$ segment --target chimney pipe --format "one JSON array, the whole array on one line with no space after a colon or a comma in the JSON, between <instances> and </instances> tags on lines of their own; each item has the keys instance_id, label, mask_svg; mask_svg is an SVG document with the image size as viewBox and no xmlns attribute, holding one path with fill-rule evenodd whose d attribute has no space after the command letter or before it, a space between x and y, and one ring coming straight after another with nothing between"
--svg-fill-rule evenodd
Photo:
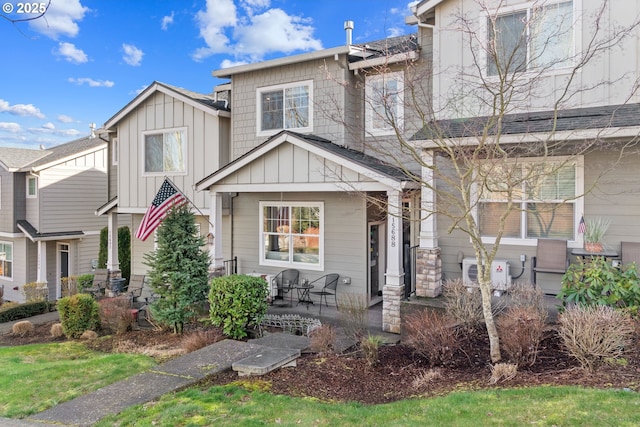
<instances>
[{"instance_id":1,"label":"chimney pipe","mask_svg":"<svg viewBox=\"0 0 640 427\"><path fill-rule=\"evenodd\" d=\"M354 22L350 20L344 22L344 29L346 32L346 43L349 47L352 43L352 32L354 28Z\"/></svg>"}]
</instances>

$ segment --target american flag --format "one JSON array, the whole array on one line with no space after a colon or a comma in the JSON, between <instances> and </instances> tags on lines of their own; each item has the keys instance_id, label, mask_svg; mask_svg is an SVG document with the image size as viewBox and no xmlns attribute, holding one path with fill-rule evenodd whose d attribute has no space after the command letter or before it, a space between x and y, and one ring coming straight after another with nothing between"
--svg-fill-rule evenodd
<instances>
[{"instance_id":1,"label":"american flag","mask_svg":"<svg viewBox=\"0 0 640 427\"><path fill-rule=\"evenodd\" d=\"M154 232L172 207L179 206L188 202L185 197L181 192L177 190L169 180L165 178L163 183L148 209L136 233L136 237L143 241L147 239L149 235Z\"/></svg>"},{"instance_id":2,"label":"american flag","mask_svg":"<svg viewBox=\"0 0 640 427\"><path fill-rule=\"evenodd\" d=\"M584 234L586 231L586 224L584 218L584 216L582 216L580 222L579 221L578 232L580 234Z\"/></svg>"}]
</instances>

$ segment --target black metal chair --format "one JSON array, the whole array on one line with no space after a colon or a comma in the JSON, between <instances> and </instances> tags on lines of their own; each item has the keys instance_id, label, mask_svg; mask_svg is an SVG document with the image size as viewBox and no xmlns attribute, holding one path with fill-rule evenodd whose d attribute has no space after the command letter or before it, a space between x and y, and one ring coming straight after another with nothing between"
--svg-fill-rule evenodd
<instances>
[{"instance_id":1,"label":"black metal chair","mask_svg":"<svg viewBox=\"0 0 640 427\"><path fill-rule=\"evenodd\" d=\"M298 285L299 275L299 271L295 269L289 269L279 272L272 280L272 282L275 282L277 289L277 295L274 299L285 300L285 294L288 293L290 294L290 305L292 305L293 292L292 291L293 288ZM273 305L273 299L272 302Z\"/></svg>"},{"instance_id":2,"label":"black metal chair","mask_svg":"<svg viewBox=\"0 0 640 427\"><path fill-rule=\"evenodd\" d=\"M333 295L336 306L337 306L337 289L339 274L331 273L317 279L310 283L310 285L317 286L323 285L321 289L316 291L310 291L309 294L318 295L320 296L320 308L319 313L321 314L322 303L322 299L324 298L325 304L328 308L327 296Z\"/></svg>"}]
</instances>

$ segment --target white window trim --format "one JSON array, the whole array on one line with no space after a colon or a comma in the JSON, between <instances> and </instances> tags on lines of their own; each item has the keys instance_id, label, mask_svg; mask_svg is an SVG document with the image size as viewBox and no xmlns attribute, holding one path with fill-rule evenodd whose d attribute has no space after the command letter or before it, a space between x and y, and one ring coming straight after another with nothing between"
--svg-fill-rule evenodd
<instances>
[{"instance_id":1,"label":"white window trim","mask_svg":"<svg viewBox=\"0 0 640 427\"><path fill-rule=\"evenodd\" d=\"M183 176L188 174L188 156L187 158L188 150L188 127L176 127L174 128L167 128L152 130L142 131L141 135L141 168L142 176L164 176L168 175L177 176ZM184 164L184 171L171 171L147 172L145 168L146 159L145 154L146 135L163 134L173 132L178 132L178 131L184 134L183 154Z\"/></svg>"},{"instance_id":2,"label":"white window trim","mask_svg":"<svg viewBox=\"0 0 640 427\"><path fill-rule=\"evenodd\" d=\"M14 251L14 247L13 242L1 241L0 240L0 244L9 245L11 248L12 257L11 262L12 265L11 270L11 276L8 276L0 275L0 279L3 280L9 281L13 281L13 275L15 263Z\"/></svg>"},{"instance_id":3,"label":"white window trim","mask_svg":"<svg viewBox=\"0 0 640 427\"><path fill-rule=\"evenodd\" d=\"M118 165L119 157L119 137L118 139L117 137L112 139L112 165L114 166Z\"/></svg>"},{"instance_id":4,"label":"white window trim","mask_svg":"<svg viewBox=\"0 0 640 427\"><path fill-rule=\"evenodd\" d=\"M504 6L497 9L488 10L486 13L480 13L479 39L486 43L488 40L488 30L487 21L489 17L497 14L498 16L511 14L521 11L529 11L532 7L541 5L539 0L531 0L527 2L509 6ZM569 1L573 1L573 50L572 54L575 58L576 52L581 52L582 48L582 18L584 14L582 4L582 0L550 0L543 6L548 6ZM486 51L483 47L480 54L481 65L487 80L492 81L497 81L500 76L488 74L488 56ZM545 75L565 75L571 73L576 63L571 64L563 67L551 68L545 70ZM528 69L519 74L524 78L537 76L536 69ZM529 52L529 45L527 45L527 52Z\"/></svg>"},{"instance_id":5,"label":"white window trim","mask_svg":"<svg viewBox=\"0 0 640 427\"><path fill-rule=\"evenodd\" d=\"M27 175L26 180L26 198L37 198L38 196L38 177L34 175ZM34 188L35 190L35 194L30 194L29 191L29 182L31 179L35 180L35 184Z\"/></svg>"},{"instance_id":6,"label":"white window trim","mask_svg":"<svg viewBox=\"0 0 640 427\"><path fill-rule=\"evenodd\" d=\"M395 71L381 74L370 75L366 77L365 88L365 128L367 136L382 136L395 135L395 129L392 127L385 129L373 129L372 124L374 119L373 116L374 112L372 106L373 95L371 93L371 89L370 82L374 82L382 80L388 80L392 79L399 82L399 86L398 90L400 97L397 108L396 115L396 126L402 130L404 126L404 71Z\"/></svg>"},{"instance_id":7,"label":"white window trim","mask_svg":"<svg viewBox=\"0 0 640 427\"><path fill-rule=\"evenodd\" d=\"M574 235L577 240L568 240L568 248L583 248L583 235L577 231L582 214L584 211L584 156L566 157L559 156L545 159L548 161L555 161L560 162L570 160L576 161L576 171L575 194L579 196L575 199L574 224ZM527 239L519 238L508 238L502 237L499 245L537 246L537 238L531 238ZM472 185L472 200L476 201L472 210L473 219L478 225L478 201L477 184ZM519 158L518 163L539 163L541 158ZM482 236L481 239L483 244L495 244L495 237ZM524 227L525 223L520 226Z\"/></svg>"},{"instance_id":8,"label":"white window trim","mask_svg":"<svg viewBox=\"0 0 640 427\"><path fill-rule=\"evenodd\" d=\"M320 271L324 271L324 259L325 245L324 236L325 232L324 225L324 202L314 202L292 201L285 202L269 201L260 201L259 204L259 265L280 267L287 268L295 268L307 270ZM311 264L292 261L281 261L266 259L264 251L265 246L264 237L265 232L264 227L264 206L283 207L288 207L292 206L299 207L315 207L319 208L320 216L319 255L319 260L318 264ZM293 245L290 243L290 251L293 251Z\"/></svg>"},{"instance_id":9,"label":"white window trim","mask_svg":"<svg viewBox=\"0 0 640 427\"><path fill-rule=\"evenodd\" d=\"M284 84L261 87L256 89L256 136L272 136L283 130L289 130L301 133L311 133L313 130L313 80L304 80L306 81L301 81ZM308 86L309 99L308 103L309 107L309 123L307 127L301 128L287 128L267 130L261 130L262 126L262 107L261 96L263 92L268 92L278 90L285 90L294 87L300 87L303 86Z\"/></svg>"}]
</instances>

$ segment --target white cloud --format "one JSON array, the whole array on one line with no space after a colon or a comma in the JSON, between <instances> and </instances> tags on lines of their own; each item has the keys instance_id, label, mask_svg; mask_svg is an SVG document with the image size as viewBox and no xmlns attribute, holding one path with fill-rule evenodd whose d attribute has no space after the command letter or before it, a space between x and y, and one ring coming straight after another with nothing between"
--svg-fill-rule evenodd
<instances>
[{"instance_id":1,"label":"white cloud","mask_svg":"<svg viewBox=\"0 0 640 427\"><path fill-rule=\"evenodd\" d=\"M12 122L0 122L0 132L4 132L17 133L21 131L21 127L18 123Z\"/></svg>"},{"instance_id":2,"label":"white cloud","mask_svg":"<svg viewBox=\"0 0 640 427\"><path fill-rule=\"evenodd\" d=\"M387 30L387 36L390 37L395 37L400 36L404 34L404 28L392 27L388 29Z\"/></svg>"},{"instance_id":3,"label":"white cloud","mask_svg":"<svg viewBox=\"0 0 640 427\"><path fill-rule=\"evenodd\" d=\"M240 16L232 0L207 0L206 9L198 12L196 16L200 34L206 45L192 53L192 59L199 61L209 56L219 53L234 53L235 59L226 63L257 61L262 60L265 55L274 52L290 53L297 50L305 51L322 49L322 43L313 37L314 28L311 24L311 20L297 16L289 15L281 9L277 8L265 9L270 6L270 0L243 0L239 3L246 15Z\"/></svg>"},{"instance_id":4,"label":"white cloud","mask_svg":"<svg viewBox=\"0 0 640 427\"><path fill-rule=\"evenodd\" d=\"M122 48L124 52L123 59L126 63L132 66L138 66L141 64L142 58L144 54L142 50L138 49L136 46L128 44L122 44Z\"/></svg>"},{"instance_id":5,"label":"white cloud","mask_svg":"<svg viewBox=\"0 0 640 427\"><path fill-rule=\"evenodd\" d=\"M140 88L136 90L132 93L131 94L135 96L136 96L143 92L149 85L145 84L140 87Z\"/></svg>"},{"instance_id":6,"label":"white cloud","mask_svg":"<svg viewBox=\"0 0 640 427\"><path fill-rule=\"evenodd\" d=\"M171 15L165 16L162 18L161 25L161 29L165 31L168 29L169 25L172 25L174 22L174 18L175 12L173 11L172 10Z\"/></svg>"},{"instance_id":7,"label":"white cloud","mask_svg":"<svg viewBox=\"0 0 640 427\"><path fill-rule=\"evenodd\" d=\"M63 123L70 123L74 122L74 119L71 117L66 115L60 114L62 115L58 115L57 120Z\"/></svg>"},{"instance_id":8,"label":"white cloud","mask_svg":"<svg viewBox=\"0 0 640 427\"><path fill-rule=\"evenodd\" d=\"M81 5L80 0L66 0L57 2L52 1L43 17L30 21L29 24L32 29L53 39L58 39L59 36L75 37L79 31L78 23L90 9Z\"/></svg>"},{"instance_id":9,"label":"white cloud","mask_svg":"<svg viewBox=\"0 0 640 427\"><path fill-rule=\"evenodd\" d=\"M65 58L69 62L77 64L86 63L89 59L83 50L77 48L74 44L66 42L60 42L58 47L57 53Z\"/></svg>"},{"instance_id":10,"label":"white cloud","mask_svg":"<svg viewBox=\"0 0 640 427\"><path fill-rule=\"evenodd\" d=\"M43 119L46 115L42 114L38 108L31 104L17 104L11 105L6 101L0 98L0 112L7 112L14 115L25 116L30 116L39 118Z\"/></svg>"},{"instance_id":11,"label":"white cloud","mask_svg":"<svg viewBox=\"0 0 640 427\"><path fill-rule=\"evenodd\" d=\"M224 60L223 60L220 66L222 69L226 68L243 65L247 64L247 62L245 61L233 61L226 59Z\"/></svg>"},{"instance_id":12,"label":"white cloud","mask_svg":"<svg viewBox=\"0 0 640 427\"><path fill-rule=\"evenodd\" d=\"M68 81L75 84L80 85L86 84L92 87L113 87L115 83L111 81L107 80L95 80L91 78L69 78Z\"/></svg>"},{"instance_id":13,"label":"white cloud","mask_svg":"<svg viewBox=\"0 0 640 427\"><path fill-rule=\"evenodd\" d=\"M43 123L42 128L50 130L55 130L55 125L53 123L49 122L48 122L44 124Z\"/></svg>"},{"instance_id":14,"label":"white cloud","mask_svg":"<svg viewBox=\"0 0 640 427\"><path fill-rule=\"evenodd\" d=\"M48 123L39 128L29 128L27 132L34 134L39 134L52 135L64 137L73 137L83 133L76 129L56 129L51 123ZM47 126L49 125L54 127Z\"/></svg>"}]
</instances>

